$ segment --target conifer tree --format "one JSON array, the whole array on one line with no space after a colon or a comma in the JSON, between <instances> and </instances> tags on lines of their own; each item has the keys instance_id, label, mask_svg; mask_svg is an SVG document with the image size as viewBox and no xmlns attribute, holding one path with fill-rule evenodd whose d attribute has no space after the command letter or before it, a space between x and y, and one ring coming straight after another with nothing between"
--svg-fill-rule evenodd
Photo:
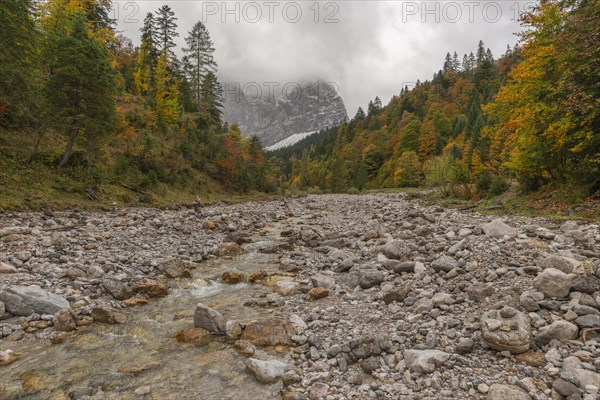
<instances>
[{"instance_id":1,"label":"conifer tree","mask_svg":"<svg viewBox=\"0 0 600 400\"><path fill-rule=\"evenodd\" d=\"M183 49L185 55L183 59L183 68L191 88L192 94L197 103L201 98L201 89L203 81L208 72L216 73L217 67L216 63L213 58L214 47L208 31L202 22L197 22L189 33L185 40L188 47Z\"/></svg>"},{"instance_id":2,"label":"conifer tree","mask_svg":"<svg viewBox=\"0 0 600 400\"><path fill-rule=\"evenodd\" d=\"M175 56L172 50L176 46L174 42L174 38L179 36L176 23L177 19L174 12L168 5L164 5L156 12L156 26L158 42L158 49L160 53L166 52L173 59Z\"/></svg>"}]
</instances>

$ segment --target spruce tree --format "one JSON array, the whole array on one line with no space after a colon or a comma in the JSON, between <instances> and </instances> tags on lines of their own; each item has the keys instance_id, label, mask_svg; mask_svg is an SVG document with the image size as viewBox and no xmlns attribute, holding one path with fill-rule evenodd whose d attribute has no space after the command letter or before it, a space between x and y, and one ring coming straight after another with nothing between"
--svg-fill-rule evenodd
<instances>
[{"instance_id":1,"label":"spruce tree","mask_svg":"<svg viewBox=\"0 0 600 400\"><path fill-rule=\"evenodd\" d=\"M216 76L212 71L209 71L204 78L202 82L201 89L200 111L205 120L210 124L220 125L221 121L223 104L222 88Z\"/></svg>"},{"instance_id":2,"label":"spruce tree","mask_svg":"<svg viewBox=\"0 0 600 400\"><path fill-rule=\"evenodd\" d=\"M183 49L185 55L183 59L183 68L191 88L192 94L195 100L199 102L201 98L201 89L203 80L208 72L216 73L217 67L216 63L213 58L214 47L208 31L202 22L197 22L189 33L185 40L188 47Z\"/></svg>"},{"instance_id":3,"label":"spruce tree","mask_svg":"<svg viewBox=\"0 0 600 400\"><path fill-rule=\"evenodd\" d=\"M135 74L135 85L139 94L143 94L150 95L154 89L154 72L156 64L158 60L158 39L157 24L153 13L148 13L145 18L141 29L142 35L138 58L138 68Z\"/></svg>"},{"instance_id":4,"label":"spruce tree","mask_svg":"<svg viewBox=\"0 0 600 400\"><path fill-rule=\"evenodd\" d=\"M161 53L166 52L173 59L175 56L171 49L175 47L174 38L180 36L177 31L177 27L175 14L168 5L164 5L156 12L156 26L158 38L158 49Z\"/></svg>"},{"instance_id":5,"label":"spruce tree","mask_svg":"<svg viewBox=\"0 0 600 400\"><path fill-rule=\"evenodd\" d=\"M49 62L49 73L45 93L51 110L58 118L56 128L68 134L68 142L59 166L63 166L68 162L78 135L83 134L88 149L97 142L98 136L114 127L116 116L114 96L116 90L115 73L111 65L108 51L91 37L86 26L85 15L79 14L73 19L70 31L56 36L56 42L48 49L47 58Z\"/></svg>"}]
</instances>

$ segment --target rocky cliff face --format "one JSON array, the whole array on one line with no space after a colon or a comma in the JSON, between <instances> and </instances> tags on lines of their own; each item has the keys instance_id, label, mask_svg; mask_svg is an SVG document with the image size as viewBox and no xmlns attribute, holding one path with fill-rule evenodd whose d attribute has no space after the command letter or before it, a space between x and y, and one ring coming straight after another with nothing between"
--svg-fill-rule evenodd
<instances>
[{"instance_id":1,"label":"rocky cliff face","mask_svg":"<svg viewBox=\"0 0 600 400\"><path fill-rule=\"evenodd\" d=\"M335 87L323 81L316 81L305 84L291 84L273 87L264 86L257 90L258 86L247 85L245 88L239 85L226 84L224 92L224 119L229 123L238 123L243 134L247 136L257 135L264 146L270 146L294 134L308 132L312 132L336 125L348 119L344 104Z\"/></svg>"}]
</instances>

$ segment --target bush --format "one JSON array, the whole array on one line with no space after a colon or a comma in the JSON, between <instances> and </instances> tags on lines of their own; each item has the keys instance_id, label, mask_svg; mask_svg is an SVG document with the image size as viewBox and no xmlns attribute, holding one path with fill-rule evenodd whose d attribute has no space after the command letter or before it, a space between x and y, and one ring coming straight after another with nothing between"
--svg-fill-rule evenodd
<instances>
[{"instance_id":1,"label":"bush","mask_svg":"<svg viewBox=\"0 0 600 400\"><path fill-rule=\"evenodd\" d=\"M489 188L490 195L497 196L505 192L509 189L510 185L509 181L506 179L502 177L495 177L491 182Z\"/></svg>"},{"instance_id":2,"label":"bush","mask_svg":"<svg viewBox=\"0 0 600 400\"><path fill-rule=\"evenodd\" d=\"M479 194L482 194L488 192L492 182L492 177L489 171L487 170L483 170L477 178L476 183L476 189Z\"/></svg>"}]
</instances>

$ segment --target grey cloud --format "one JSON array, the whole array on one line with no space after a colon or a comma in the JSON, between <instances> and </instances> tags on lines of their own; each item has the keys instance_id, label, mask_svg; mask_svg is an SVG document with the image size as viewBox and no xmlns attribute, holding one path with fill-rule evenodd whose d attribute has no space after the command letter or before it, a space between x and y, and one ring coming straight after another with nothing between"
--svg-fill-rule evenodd
<instances>
[{"instance_id":1,"label":"grey cloud","mask_svg":"<svg viewBox=\"0 0 600 400\"><path fill-rule=\"evenodd\" d=\"M323 23L324 16L334 8L324 9L326 1L319 2L320 7L319 23L314 22L313 0L296 2L302 9L302 18L296 23L287 22L280 11L287 2L280 2L274 13L274 23L269 23L266 2L257 1L264 13L258 23L246 22L242 14L239 23L234 22L233 15L227 15L224 23L220 15L206 16L206 23L216 47L215 57L219 65L220 79L231 82L276 82L285 83L320 78L337 84L351 117L359 106L363 106L377 95L385 102L400 91L403 84L428 79L441 67L446 53L456 51L461 55L475 50L479 39L483 40L496 56L504 52L507 44L513 45L518 39L513 34L521 29L514 19L517 4L523 7L533 4L529 2L482 1L478 2L462 1L425 2L381 1L364 0L360 1L338 1L337 23ZM163 4L169 4L177 14L180 34L178 45L184 47L184 38L195 22L202 19L203 2L184 0L153 0L135 2L137 12L135 18L141 21L147 12L156 10ZM122 17L126 13L121 9L118 28L138 44L140 23L125 23ZM460 8L462 15L459 19L452 11ZM117 6L122 7L131 2L121 1ZM473 22L469 21L469 10L473 11ZM235 2L228 1L228 8L233 9ZM223 1L213 2L221 9ZM437 11L427 14L426 10L437 10ZM240 2L240 9L246 2Z\"/></svg>"}]
</instances>

